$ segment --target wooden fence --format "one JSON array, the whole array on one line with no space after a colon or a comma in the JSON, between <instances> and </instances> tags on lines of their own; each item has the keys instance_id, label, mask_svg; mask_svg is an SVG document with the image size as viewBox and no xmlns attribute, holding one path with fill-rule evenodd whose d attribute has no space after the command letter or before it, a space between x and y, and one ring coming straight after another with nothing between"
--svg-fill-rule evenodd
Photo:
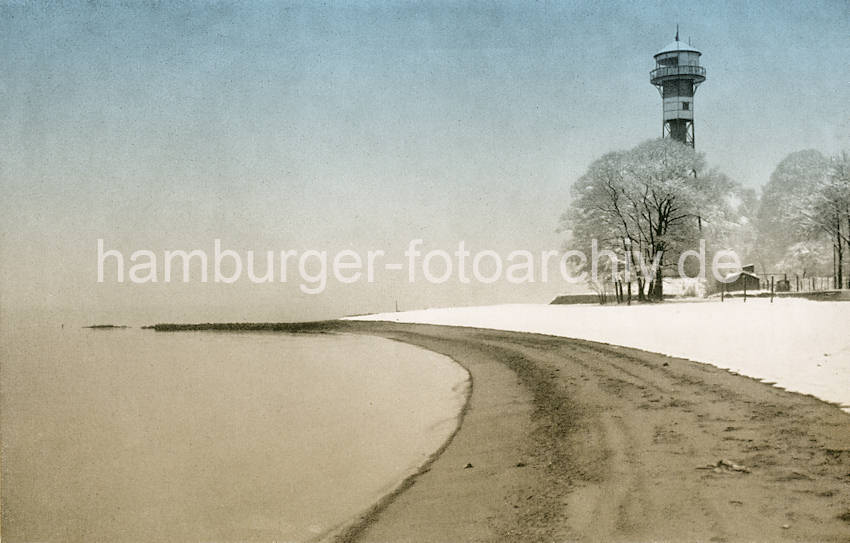
<instances>
[{"instance_id":1,"label":"wooden fence","mask_svg":"<svg viewBox=\"0 0 850 543\"><path fill-rule=\"evenodd\" d=\"M819 292L843 288L840 286L836 286L836 278L832 276L804 276L798 275L762 273L757 275L759 276L761 290L780 292ZM850 288L850 285L845 284L844 288Z\"/></svg>"}]
</instances>

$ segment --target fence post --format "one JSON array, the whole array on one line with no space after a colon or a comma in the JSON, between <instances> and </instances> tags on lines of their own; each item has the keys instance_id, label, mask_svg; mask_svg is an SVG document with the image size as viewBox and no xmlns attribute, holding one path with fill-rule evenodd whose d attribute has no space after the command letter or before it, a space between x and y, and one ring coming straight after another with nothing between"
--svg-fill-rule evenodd
<instances>
[{"instance_id":1,"label":"fence post","mask_svg":"<svg viewBox=\"0 0 850 543\"><path fill-rule=\"evenodd\" d=\"M774 293L774 278L775 277L771 276L770 287L770 302L773 303Z\"/></svg>"}]
</instances>

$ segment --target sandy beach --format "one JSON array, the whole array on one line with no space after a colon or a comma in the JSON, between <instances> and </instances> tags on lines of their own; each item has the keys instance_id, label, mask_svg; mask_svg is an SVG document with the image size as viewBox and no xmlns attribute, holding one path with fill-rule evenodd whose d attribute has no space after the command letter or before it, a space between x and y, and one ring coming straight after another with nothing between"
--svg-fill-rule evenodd
<instances>
[{"instance_id":1,"label":"sandy beach","mask_svg":"<svg viewBox=\"0 0 850 543\"><path fill-rule=\"evenodd\" d=\"M337 537L338 541L402 542L417 541L847 541L850 536L850 416L837 407L813 397L790 392L708 365L611 345L532 334L427 325L349 322L339 324L339 330L377 335L413 344L451 357L472 374L472 393L458 432L428 465Z\"/></svg>"}]
</instances>

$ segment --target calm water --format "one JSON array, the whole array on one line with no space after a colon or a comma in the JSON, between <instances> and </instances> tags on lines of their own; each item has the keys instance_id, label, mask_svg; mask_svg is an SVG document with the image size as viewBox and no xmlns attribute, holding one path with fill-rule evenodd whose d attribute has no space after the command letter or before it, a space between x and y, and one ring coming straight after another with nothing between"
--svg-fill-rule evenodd
<instances>
[{"instance_id":1,"label":"calm water","mask_svg":"<svg viewBox=\"0 0 850 543\"><path fill-rule=\"evenodd\" d=\"M4 332L2 356L2 535L5 541L163 541L306 540L327 532L369 506L425 460L453 431L467 385L467 373L444 357L400 343L377 338L343 335L295 335L252 333L160 333L138 330L50 330Z\"/></svg>"}]
</instances>

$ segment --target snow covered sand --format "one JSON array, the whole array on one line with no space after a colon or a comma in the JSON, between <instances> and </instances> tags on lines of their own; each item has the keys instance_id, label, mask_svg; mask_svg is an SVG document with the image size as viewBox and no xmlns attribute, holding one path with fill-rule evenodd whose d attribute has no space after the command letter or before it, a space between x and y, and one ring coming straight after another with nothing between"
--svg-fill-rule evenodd
<instances>
[{"instance_id":1,"label":"snow covered sand","mask_svg":"<svg viewBox=\"0 0 850 543\"><path fill-rule=\"evenodd\" d=\"M591 340L641 349L708 363L748 376L758 378L789 390L812 395L850 408L850 334L846 332L850 317L850 302L817 302L789 298L775 300L772 305L767 299L732 299L725 302L690 302L624 306L511 304L505 305L432 309L351 317L356 320L436 324L528 332Z\"/></svg>"}]
</instances>

